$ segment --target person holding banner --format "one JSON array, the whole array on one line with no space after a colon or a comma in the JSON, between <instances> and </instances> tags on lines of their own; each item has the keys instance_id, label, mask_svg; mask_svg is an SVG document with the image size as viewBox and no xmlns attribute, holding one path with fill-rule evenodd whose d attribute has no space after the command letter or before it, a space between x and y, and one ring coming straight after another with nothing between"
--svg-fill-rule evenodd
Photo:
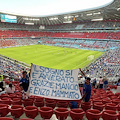
<instances>
[{"instance_id":1,"label":"person holding banner","mask_svg":"<svg viewBox=\"0 0 120 120\"><path fill-rule=\"evenodd\" d=\"M82 100L85 102L89 102L91 95L91 86L90 82L91 78L85 76L85 74L79 67L79 69L85 78L85 83L83 85L83 95L81 99Z\"/></svg>"},{"instance_id":2,"label":"person holding banner","mask_svg":"<svg viewBox=\"0 0 120 120\"><path fill-rule=\"evenodd\" d=\"M28 90L29 84L29 78L26 71L23 71L22 75L24 76L20 79L19 83L20 81L20 85L22 83L24 83L23 86L24 91L26 92Z\"/></svg>"}]
</instances>

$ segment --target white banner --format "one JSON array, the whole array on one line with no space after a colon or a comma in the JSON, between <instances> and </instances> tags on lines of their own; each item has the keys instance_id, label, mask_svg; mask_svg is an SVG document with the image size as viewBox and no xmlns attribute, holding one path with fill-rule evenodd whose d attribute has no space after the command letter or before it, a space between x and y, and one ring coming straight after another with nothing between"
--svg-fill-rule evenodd
<instances>
[{"instance_id":1,"label":"white banner","mask_svg":"<svg viewBox=\"0 0 120 120\"><path fill-rule=\"evenodd\" d=\"M29 91L30 95L41 96L49 98L58 99L71 100L80 99L81 97L81 96L78 83L78 69L74 70L61 70L48 68L40 66L39 66L32 64L31 69L31 77L29 85Z\"/></svg>"}]
</instances>

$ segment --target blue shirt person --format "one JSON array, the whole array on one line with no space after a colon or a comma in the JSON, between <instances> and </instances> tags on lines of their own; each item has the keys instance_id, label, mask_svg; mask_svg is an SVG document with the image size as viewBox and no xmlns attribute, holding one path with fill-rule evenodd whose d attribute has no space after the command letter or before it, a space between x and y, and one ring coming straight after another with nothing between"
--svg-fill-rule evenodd
<instances>
[{"instance_id":1,"label":"blue shirt person","mask_svg":"<svg viewBox=\"0 0 120 120\"><path fill-rule=\"evenodd\" d=\"M82 73L85 78L85 83L83 85L83 95L81 99L82 100L85 102L89 102L91 95L91 83L90 82L91 78L85 76L85 74L81 69L80 67L79 69L81 73Z\"/></svg>"},{"instance_id":2,"label":"blue shirt person","mask_svg":"<svg viewBox=\"0 0 120 120\"><path fill-rule=\"evenodd\" d=\"M96 78L93 80L93 84L92 84L95 89L96 82Z\"/></svg>"},{"instance_id":3,"label":"blue shirt person","mask_svg":"<svg viewBox=\"0 0 120 120\"><path fill-rule=\"evenodd\" d=\"M84 84L83 85L83 95L81 100L86 101L84 102L89 102L91 95L91 87L90 80L92 80L88 77L87 77Z\"/></svg>"},{"instance_id":4,"label":"blue shirt person","mask_svg":"<svg viewBox=\"0 0 120 120\"><path fill-rule=\"evenodd\" d=\"M25 92L28 90L29 84L29 78L26 71L23 71L22 75L24 76L20 79L20 81L18 82L23 83L23 88Z\"/></svg>"},{"instance_id":5,"label":"blue shirt person","mask_svg":"<svg viewBox=\"0 0 120 120\"><path fill-rule=\"evenodd\" d=\"M118 81L116 84L118 86L120 86L120 77Z\"/></svg>"}]
</instances>

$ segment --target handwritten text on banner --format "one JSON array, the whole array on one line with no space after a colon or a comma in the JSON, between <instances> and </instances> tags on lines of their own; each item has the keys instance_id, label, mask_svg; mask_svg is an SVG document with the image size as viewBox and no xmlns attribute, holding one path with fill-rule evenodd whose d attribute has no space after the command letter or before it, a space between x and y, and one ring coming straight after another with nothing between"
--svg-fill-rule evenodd
<instances>
[{"instance_id":1,"label":"handwritten text on banner","mask_svg":"<svg viewBox=\"0 0 120 120\"><path fill-rule=\"evenodd\" d=\"M50 98L59 99L80 99L81 97L80 90L79 92L78 79L78 69L74 70L60 70L48 68L40 66L34 65L33 63L32 67L30 83L29 87L29 91L31 95L41 96Z\"/></svg>"}]
</instances>

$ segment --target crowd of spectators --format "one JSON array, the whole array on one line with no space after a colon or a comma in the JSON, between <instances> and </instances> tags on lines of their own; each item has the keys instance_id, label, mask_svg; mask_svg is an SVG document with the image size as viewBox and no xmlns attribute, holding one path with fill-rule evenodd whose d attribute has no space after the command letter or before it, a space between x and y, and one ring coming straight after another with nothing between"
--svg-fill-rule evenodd
<instances>
[{"instance_id":1,"label":"crowd of spectators","mask_svg":"<svg viewBox=\"0 0 120 120\"><path fill-rule=\"evenodd\" d=\"M39 40L36 39L28 38L25 38L21 39L1 39L0 42L0 46L1 48L8 47L21 46L30 45L34 45L38 43L37 41Z\"/></svg>"},{"instance_id":2,"label":"crowd of spectators","mask_svg":"<svg viewBox=\"0 0 120 120\"><path fill-rule=\"evenodd\" d=\"M33 26L29 25L19 24L11 23L11 24L4 22L0 22L0 28L3 29L7 29L16 30L14 29L19 30L39 30L39 25L35 25Z\"/></svg>"},{"instance_id":3,"label":"crowd of spectators","mask_svg":"<svg viewBox=\"0 0 120 120\"><path fill-rule=\"evenodd\" d=\"M79 24L79 22L68 24L53 25L45 26L46 31L47 30L51 29L49 30L58 30L56 29L61 30L68 30L73 29L71 30L75 29L73 30L78 29L93 29L97 28L102 29L107 29L105 28L109 29L107 28L112 29L119 28L120 26L120 22L118 21L96 21L98 22L94 21L92 23L92 21L90 22L80 22ZM19 30L32 30L39 31L39 25L30 25L20 24L10 23L12 24L0 22L0 28L3 29Z\"/></svg>"},{"instance_id":4,"label":"crowd of spectators","mask_svg":"<svg viewBox=\"0 0 120 120\"><path fill-rule=\"evenodd\" d=\"M98 78L100 76L105 76L109 78L109 80L114 81L116 81L120 76L120 46L119 48L112 50L106 51L104 55L95 62L91 63L91 65L86 69L88 70L85 70L87 73L88 74L92 77L95 78L93 77Z\"/></svg>"},{"instance_id":5,"label":"crowd of spectators","mask_svg":"<svg viewBox=\"0 0 120 120\"><path fill-rule=\"evenodd\" d=\"M120 42L118 41L111 41L107 40L105 41L99 40L95 40L75 39L63 38L65 39L61 38L43 38L39 40L39 44L51 45L63 47L68 47L82 49L80 48L86 49L84 48L89 49L96 49L104 51L104 50L108 49L112 49L117 48L120 44Z\"/></svg>"},{"instance_id":6,"label":"crowd of spectators","mask_svg":"<svg viewBox=\"0 0 120 120\"><path fill-rule=\"evenodd\" d=\"M13 38L18 37L16 38L25 37L47 37L51 36L52 33L50 32L46 32L42 31L44 32L40 31L42 32L38 31L34 31L20 30L0 30L0 38L2 39L9 38Z\"/></svg>"},{"instance_id":7,"label":"crowd of spectators","mask_svg":"<svg viewBox=\"0 0 120 120\"><path fill-rule=\"evenodd\" d=\"M20 93L23 100L24 99L28 99L29 95L28 93L29 81L30 74L28 73L27 75L27 71L24 71L24 69L21 73L21 75L18 81L17 81L14 79L10 79L10 76L7 76L3 75L5 76L1 79L0 84L0 95L3 94L8 94L8 95L16 93Z\"/></svg>"},{"instance_id":8,"label":"crowd of spectators","mask_svg":"<svg viewBox=\"0 0 120 120\"><path fill-rule=\"evenodd\" d=\"M40 44L52 45L65 47L80 48L78 49L87 48L96 48L96 44L97 45L99 49L106 49L108 50L103 56L90 66L89 73L92 77L93 76L97 77L95 76L105 75L109 77L118 76L120 74L118 66L120 65L120 50L119 45L120 43L115 41L107 41L85 40L67 39L60 39L47 38L43 38L39 39L34 39L36 40L30 39L19 39L13 40L19 43L14 45L24 45L37 44L39 40L40 42L41 40ZM20 78L22 70L25 70L26 68L20 65L15 61L11 61L11 60L0 57L0 72L4 74L11 76L9 77ZM114 48L116 49L110 50L107 49Z\"/></svg>"},{"instance_id":9,"label":"crowd of spectators","mask_svg":"<svg viewBox=\"0 0 120 120\"><path fill-rule=\"evenodd\" d=\"M0 73L6 76L9 76L11 78L15 78L19 79L22 75L22 71L25 70L29 71L29 68L26 67L20 64L15 60L12 61L12 60L1 57L0 58Z\"/></svg>"},{"instance_id":10,"label":"crowd of spectators","mask_svg":"<svg viewBox=\"0 0 120 120\"><path fill-rule=\"evenodd\" d=\"M120 22L118 21L96 21L98 22L94 21L95 22L90 21L92 22L82 22L78 23L80 22L76 23L66 24L60 25L56 25L46 26L46 29L49 29L54 30L52 29L57 30L57 29L61 30L72 29L70 30L77 29L96 29L94 28L103 29L107 29L105 28L109 29L107 28L112 29L119 28L120 26Z\"/></svg>"}]
</instances>

